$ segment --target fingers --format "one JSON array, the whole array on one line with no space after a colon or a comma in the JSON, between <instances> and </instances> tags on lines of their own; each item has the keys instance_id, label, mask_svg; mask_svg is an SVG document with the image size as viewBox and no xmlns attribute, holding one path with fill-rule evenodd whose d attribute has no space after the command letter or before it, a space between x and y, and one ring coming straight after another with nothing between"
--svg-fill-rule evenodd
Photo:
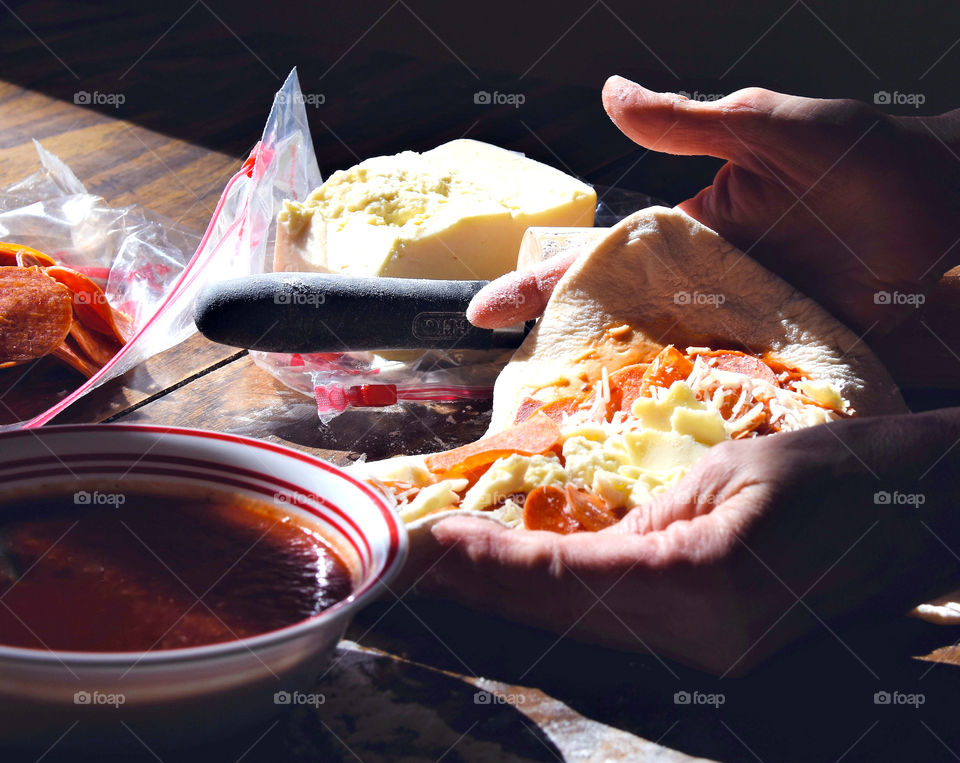
<instances>
[{"instance_id":1,"label":"fingers","mask_svg":"<svg viewBox=\"0 0 960 763\"><path fill-rule=\"evenodd\" d=\"M650 651L714 670L717 656L731 650L718 649L718 640L704 637L704 630L716 630L717 620L709 613L714 610L726 611L721 583L727 578L717 570L724 551L731 548L721 526L711 527L711 516L696 522L676 522L665 531L639 535L617 535L587 532L570 535L507 529L479 519L450 518L433 527L433 535L445 552L421 586L425 591L462 602L479 610L584 640L634 651ZM704 622L704 603L713 602L705 611L710 621ZM720 635L728 631L724 623Z\"/></svg>"},{"instance_id":2,"label":"fingers","mask_svg":"<svg viewBox=\"0 0 960 763\"><path fill-rule=\"evenodd\" d=\"M578 250L558 255L530 269L511 272L493 281L475 295L468 306L466 314L471 323L481 328L500 328L536 318L542 313L557 283L579 254Z\"/></svg>"},{"instance_id":3,"label":"fingers","mask_svg":"<svg viewBox=\"0 0 960 763\"><path fill-rule=\"evenodd\" d=\"M618 523L601 531L608 534L625 535L640 535L664 531L676 522L684 520L688 521L711 512L719 502L719 497L694 473L686 477L671 488L655 496L645 504L632 510Z\"/></svg>"},{"instance_id":4,"label":"fingers","mask_svg":"<svg viewBox=\"0 0 960 763\"><path fill-rule=\"evenodd\" d=\"M633 141L651 150L680 155L708 155L750 166L756 162L752 153L763 140L774 112L790 102L804 100L756 88L742 90L715 101L693 101L674 93L656 93L622 77L612 76L605 84L602 95L604 107L612 120Z\"/></svg>"},{"instance_id":5,"label":"fingers","mask_svg":"<svg viewBox=\"0 0 960 763\"><path fill-rule=\"evenodd\" d=\"M737 512L738 504L732 501L743 494L745 487L751 482L751 476L738 464L744 450L740 443L725 443L728 447L717 446L691 469L683 478L670 488L656 495L645 504L630 511L619 523L601 531L608 534L629 535L663 532L682 521L691 521L708 514L721 507L728 514Z\"/></svg>"},{"instance_id":6,"label":"fingers","mask_svg":"<svg viewBox=\"0 0 960 763\"><path fill-rule=\"evenodd\" d=\"M707 513L698 502L695 487L686 487L682 483L669 490L656 496L647 503L632 510L618 523L600 532L621 535L640 535L664 530L676 521L693 519L701 513Z\"/></svg>"},{"instance_id":7,"label":"fingers","mask_svg":"<svg viewBox=\"0 0 960 763\"><path fill-rule=\"evenodd\" d=\"M508 529L483 520L460 517L442 521L433 528L433 535L445 552L420 586L427 591L455 599L479 609L538 626L562 630L578 618L630 571L630 597L639 595L641 586L637 578L663 568L666 550L658 536L617 537L591 533L569 535Z\"/></svg>"},{"instance_id":8,"label":"fingers","mask_svg":"<svg viewBox=\"0 0 960 763\"><path fill-rule=\"evenodd\" d=\"M720 231L720 223L726 219L716 214L715 208L717 196L713 184L703 189L693 197L677 204L676 208L698 221L729 239L729 237Z\"/></svg>"},{"instance_id":9,"label":"fingers","mask_svg":"<svg viewBox=\"0 0 960 763\"><path fill-rule=\"evenodd\" d=\"M609 78L603 89L603 103L610 117L626 135L641 145L654 150L683 155L708 155L729 159L753 171L762 169L763 142L770 141L772 118L775 111L787 113L795 106L809 101L755 88L742 90L712 102L691 101L679 95L668 93L655 93L621 77ZM467 318L480 328L500 328L535 318L541 314L556 284L579 253L569 252L553 258L534 268L510 273L495 280L474 297L467 310ZM717 210L709 209L699 197L684 204L682 209L712 228L718 223Z\"/></svg>"},{"instance_id":10,"label":"fingers","mask_svg":"<svg viewBox=\"0 0 960 763\"><path fill-rule=\"evenodd\" d=\"M769 225L767 219L777 219L795 198L789 191L785 193L779 180L766 179L729 161L717 173L713 183L700 191L697 195L678 204L676 208L714 230L730 242L747 249Z\"/></svg>"}]
</instances>

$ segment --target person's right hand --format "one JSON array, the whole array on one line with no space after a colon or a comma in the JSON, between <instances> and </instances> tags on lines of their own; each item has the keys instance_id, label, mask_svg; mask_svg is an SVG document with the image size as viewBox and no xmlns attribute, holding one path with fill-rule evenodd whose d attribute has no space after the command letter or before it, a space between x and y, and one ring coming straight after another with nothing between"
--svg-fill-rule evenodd
<instances>
[{"instance_id":1,"label":"person's right hand","mask_svg":"<svg viewBox=\"0 0 960 763\"><path fill-rule=\"evenodd\" d=\"M653 150L682 155L709 155L728 160L711 185L678 206L806 293L858 332L887 330L902 318L911 305L876 298L881 291L911 295L928 290L960 257L960 204L955 190L960 186L960 166L919 119L895 119L860 101L799 98L750 87L712 102L692 101L672 93L655 93L625 79L612 76L603 89L603 104L614 123L636 143ZM542 310L556 282L576 256L569 255L533 269L504 276L475 297L467 316L482 327L497 327L536 317Z\"/></svg>"},{"instance_id":2,"label":"person's right hand","mask_svg":"<svg viewBox=\"0 0 960 763\"><path fill-rule=\"evenodd\" d=\"M958 483L960 408L912 415L836 422L797 431L722 443L711 448L677 484L602 531L570 534L510 529L477 517L452 517L433 526L433 562L418 588L493 613L588 641L630 650L650 650L717 674L742 673L776 651L851 614L902 613L925 598L955 588L960 580L960 564L952 549L960 547L960 521L953 509Z\"/></svg>"}]
</instances>

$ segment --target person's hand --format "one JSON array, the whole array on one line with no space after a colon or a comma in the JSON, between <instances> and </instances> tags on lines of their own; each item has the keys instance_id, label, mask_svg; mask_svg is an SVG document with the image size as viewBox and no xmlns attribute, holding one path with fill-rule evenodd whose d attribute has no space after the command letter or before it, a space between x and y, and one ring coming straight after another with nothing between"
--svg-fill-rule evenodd
<instances>
[{"instance_id":1,"label":"person's hand","mask_svg":"<svg viewBox=\"0 0 960 763\"><path fill-rule=\"evenodd\" d=\"M632 650L648 649L718 674L741 673L771 653L847 613L869 610L902 613L928 595L946 592L960 579L957 560L946 547L960 550L960 522L951 511L960 458L947 449L960 433L960 411L841 422L795 432L716 445L679 484L604 532L567 535L505 529L483 519L451 518L433 527L439 559L420 585L428 592L462 601L479 609L582 639ZM904 452L915 454L908 464Z\"/></svg>"},{"instance_id":2,"label":"person's hand","mask_svg":"<svg viewBox=\"0 0 960 763\"><path fill-rule=\"evenodd\" d=\"M692 101L672 93L655 93L625 79L612 76L603 89L603 104L610 117L627 136L648 149L682 155L708 155L728 160L710 186L678 206L809 295L858 332L888 330L911 309L910 299L885 300L876 296L883 291L911 296L929 289L960 257L960 162L940 140L945 118L897 120L860 101L799 98L750 87L712 102ZM568 255L530 271L504 276L475 297L467 316L482 327L497 327L536 317L541 312L555 283L574 259Z\"/></svg>"}]
</instances>

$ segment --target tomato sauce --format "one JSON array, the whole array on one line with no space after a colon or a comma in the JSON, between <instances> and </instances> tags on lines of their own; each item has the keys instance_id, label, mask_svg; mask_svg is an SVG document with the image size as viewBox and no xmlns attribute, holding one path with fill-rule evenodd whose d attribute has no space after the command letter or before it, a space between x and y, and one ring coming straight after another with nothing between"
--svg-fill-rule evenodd
<instances>
[{"instance_id":1,"label":"tomato sauce","mask_svg":"<svg viewBox=\"0 0 960 763\"><path fill-rule=\"evenodd\" d=\"M142 651L191 647L249 637L296 623L316 614L350 595L353 579L345 563L316 532L268 504L223 493L204 495L177 494L169 492L86 493L90 502L77 504L72 493L32 496L0 503L0 645L80 651Z\"/></svg>"}]
</instances>

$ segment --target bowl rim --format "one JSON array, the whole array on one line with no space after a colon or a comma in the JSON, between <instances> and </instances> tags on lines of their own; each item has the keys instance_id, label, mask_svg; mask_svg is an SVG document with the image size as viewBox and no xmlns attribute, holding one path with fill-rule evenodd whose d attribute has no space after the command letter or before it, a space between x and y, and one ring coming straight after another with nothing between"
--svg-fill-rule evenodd
<instances>
[{"instance_id":1,"label":"bowl rim","mask_svg":"<svg viewBox=\"0 0 960 763\"><path fill-rule=\"evenodd\" d=\"M311 454L287 446L236 434L193 428L145 424L116 424L90 423L45 426L41 428L0 431L0 442L31 436L41 438L47 433L98 432L124 431L137 434L186 436L204 440L258 448L317 467L358 488L369 498L384 518L390 534L387 558L379 569L372 571L372 578L344 599L316 614L287 626L244 638L191 647L145 651L100 652L61 650L0 645L0 662L15 661L65 666L70 665L88 667L149 666L230 658L245 651L255 656L256 650L276 646L300 637L305 633L350 617L373 599L395 579L407 558L409 542L406 528L399 516L378 491L339 467Z\"/></svg>"}]
</instances>

